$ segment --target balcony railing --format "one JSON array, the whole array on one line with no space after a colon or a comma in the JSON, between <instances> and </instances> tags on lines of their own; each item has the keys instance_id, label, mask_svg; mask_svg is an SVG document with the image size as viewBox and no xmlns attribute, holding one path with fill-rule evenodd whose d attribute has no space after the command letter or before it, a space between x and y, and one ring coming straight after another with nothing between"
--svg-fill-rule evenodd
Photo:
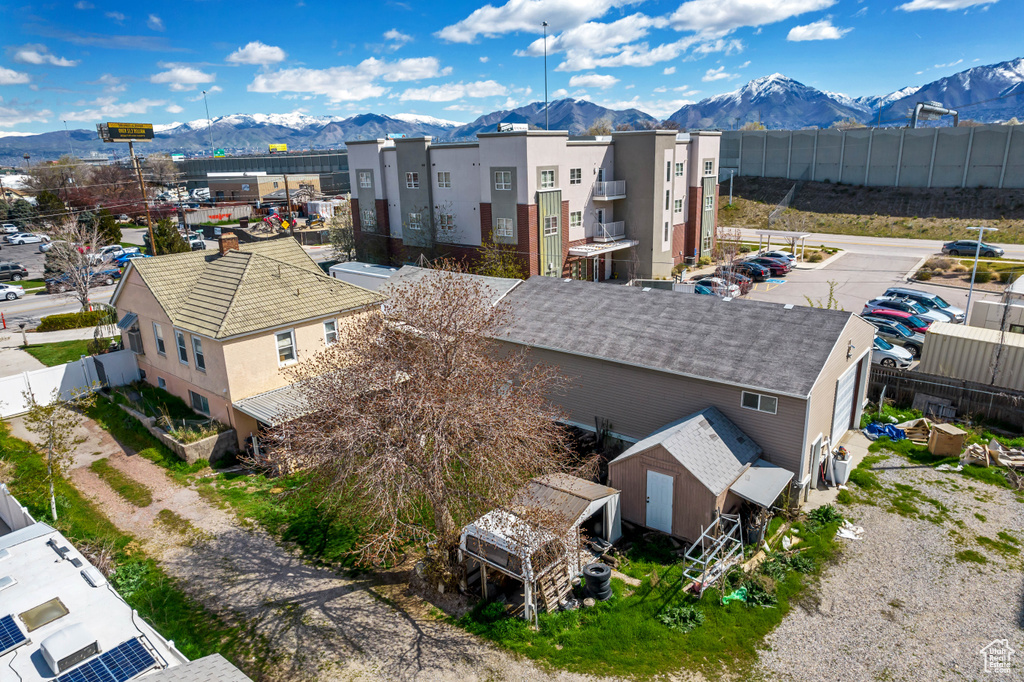
<instances>
[{"instance_id":1,"label":"balcony railing","mask_svg":"<svg viewBox=\"0 0 1024 682\"><path fill-rule=\"evenodd\" d=\"M594 188L594 194L595 198L604 199L620 198L625 197L626 191L626 182L621 181L600 181L595 183Z\"/></svg>"},{"instance_id":2,"label":"balcony railing","mask_svg":"<svg viewBox=\"0 0 1024 682\"><path fill-rule=\"evenodd\" d=\"M598 223L596 232L594 238L594 242L610 242L619 240L624 238L624 221L617 221L609 223Z\"/></svg>"}]
</instances>

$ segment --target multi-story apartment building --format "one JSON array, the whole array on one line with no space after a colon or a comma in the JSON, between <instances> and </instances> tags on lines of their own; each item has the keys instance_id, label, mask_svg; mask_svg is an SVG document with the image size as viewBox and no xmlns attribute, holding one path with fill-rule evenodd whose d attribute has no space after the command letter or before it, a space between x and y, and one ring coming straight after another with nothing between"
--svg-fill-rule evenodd
<instances>
[{"instance_id":1,"label":"multi-story apartment building","mask_svg":"<svg viewBox=\"0 0 1024 682\"><path fill-rule=\"evenodd\" d=\"M476 143L433 144L430 137L348 142L353 218L358 241L364 246L364 257L402 262L426 250L474 258L482 245L493 241L516 249L528 274L596 280L614 277L667 277L675 264L711 253L716 226L720 132L679 133L671 130L631 131L596 137L570 137L566 131L529 131L480 133Z\"/></svg>"}]
</instances>

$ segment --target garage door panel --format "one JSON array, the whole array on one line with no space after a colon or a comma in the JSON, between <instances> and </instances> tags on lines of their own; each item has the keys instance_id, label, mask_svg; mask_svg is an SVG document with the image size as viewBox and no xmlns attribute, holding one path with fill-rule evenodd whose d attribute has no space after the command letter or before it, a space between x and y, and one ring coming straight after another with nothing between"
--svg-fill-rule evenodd
<instances>
[{"instance_id":1,"label":"garage door panel","mask_svg":"<svg viewBox=\"0 0 1024 682\"><path fill-rule=\"evenodd\" d=\"M831 437L833 445L849 428L854 406L854 396L857 374L857 367L855 364L837 380Z\"/></svg>"}]
</instances>

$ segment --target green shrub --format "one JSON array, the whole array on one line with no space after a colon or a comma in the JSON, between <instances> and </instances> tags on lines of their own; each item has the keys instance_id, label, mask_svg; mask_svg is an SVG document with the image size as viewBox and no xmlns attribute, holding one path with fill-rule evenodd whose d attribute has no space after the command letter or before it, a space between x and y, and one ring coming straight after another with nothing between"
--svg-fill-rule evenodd
<instances>
[{"instance_id":1,"label":"green shrub","mask_svg":"<svg viewBox=\"0 0 1024 682\"><path fill-rule=\"evenodd\" d=\"M663 624L671 628L684 632L689 632L704 623L705 617L702 611L690 604L684 604L669 607L657 617Z\"/></svg>"},{"instance_id":2,"label":"green shrub","mask_svg":"<svg viewBox=\"0 0 1024 682\"><path fill-rule=\"evenodd\" d=\"M932 274L929 270L921 269L916 274L916 279L920 281L927 281L932 278Z\"/></svg>"},{"instance_id":3,"label":"green shrub","mask_svg":"<svg viewBox=\"0 0 1024 682\"><path fill-rule=\"evenodd\" d=\"M814 263L820 262L823 260L823 256L821 252L814 252L808 256L807 261Z\"/></svg>"},{"instance_id":4,"label":"green shrub","mask_svg":"<svg viewBox=\"0 0 1024 682\"><path fill-rule=\"evenodd\" d=\"M93 327L101 324L108 314L106 310L97 310L51 315L43 318L37 328L37 332L44 332Z\"/></svg>"},{"instance_id":5,"label":"green shrub","mask_svg":"<svg viewBox=\"0 0 1024 682\"><path fill-rule=\"evenodd\" d=\"M741 245L739 248L739 252L742 253L748 253L752 251L752 247L745 245Z\"/></svg>"},{"instance_id":6,"label":"green shrub","mask_svg":"<svg viewBox=\"0 0 1024 682\"><path fill-rule=\"evenodd\" d=\"M809 574L814 572L816 565L813 559L803 554L797 554L790 557L787 561L789 568L800 573Z\"/></svg>"},{"instance_id":7,"label":"green shrub","mask_svg":"<svg viewBox=\"0 0 1024 682\"><path fill-rule=\"evenodd\" d=\"M974 282L978 284L982 284L990 282L993 278L993 273L988 270L983 270L979 269L974 276Z\"/></svg>"},{"instance_id":8,"label":"green shrub","mask_svg":"<svg viewBox=\"0 0 1024 682\"><path fill-rule=\"evenodd\" d=\"M825 525L842 520L842 516L833 504L826 504L811 511L808 515L812 520Z\"/></svg>"},{"instance_id":9,"label":"green shrub","mask_svg":"<svg viewBox=\"0 0 1024 682\"><path fill-rule=\"evenodd\" d=\"M1007 271L999 272L999 279L1000 283L1005 284L1009 284L1015 281L1018 277L1019 273Z\"/></svg>"},{"instance_id":10,"label":"green shrub","mask_svg":"<svg viewBox=\"0 0 1024 682\"><path fill-rule=\"evenodd\" d=\"M954 261L952 259L941 257L934 257L927 260L923 266L929 270L937 270L941 271L950 269L954 265Z\"/></svg>"},{"instance_id":11,"label":"green shrub","mask_svg":"<svg viewBox=\"0 0 1024 682\"><path fill-rule=\"evenodd\" d=\"M673 266L672 271L672 275L677 276L681 275L685 271L686 267L685 263L680 263Z\"/></svg>"},{"instance_id":12,"label":"green shrub","mask_svg":"<svg viewBox=\"0 0 1024 682\"><path fill-rule=\"evenodd\" d=\"M698 261L698 265L702 266L706 266L712 264L712 258L709 256L701 256Z\"/></svg>"},{"instance_id":13,"label":"green shrub","mask_svg":"<svg viewBox=\"0 0 1024 682\"><path fill-rule=\"evenodd\" d=\"M746 604L753 606L771 607L777 605L778 601L776 595L769 591L765 586L761 580L752 580L745 581L743 585L747 591Z\"/></svg>"}]
</instances>

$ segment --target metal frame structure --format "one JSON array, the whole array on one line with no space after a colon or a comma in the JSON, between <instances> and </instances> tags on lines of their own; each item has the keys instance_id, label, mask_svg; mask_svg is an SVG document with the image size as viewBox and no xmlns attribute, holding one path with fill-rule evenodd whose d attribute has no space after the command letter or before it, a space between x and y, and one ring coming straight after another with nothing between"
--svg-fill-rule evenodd
<instances>
[{"instance_id":1,"label":"metal frame structure","mask_svg":"<svg viewBox=\"0 0 1024 682\"><path fill-rule=\"evenodd\" d=\"M683 577L696 583L698 595L702 595L704 591L722 577L733 563L732 559L739 553L741 558L743 551L742 526L739 515L720 514L702 533L699 539L690 547L685 556L686 565L683 571Z\"/></svg>"}]
</instances>

